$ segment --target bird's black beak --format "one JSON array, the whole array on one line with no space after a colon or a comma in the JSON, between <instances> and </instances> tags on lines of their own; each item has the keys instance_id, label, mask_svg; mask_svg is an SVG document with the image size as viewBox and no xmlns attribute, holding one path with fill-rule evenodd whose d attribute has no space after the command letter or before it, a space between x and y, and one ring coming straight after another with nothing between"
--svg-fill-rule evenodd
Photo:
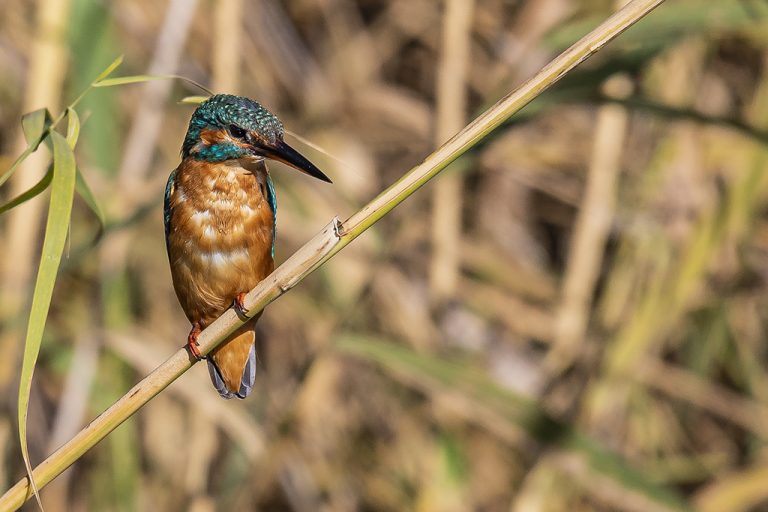
<instances>
[{"instance_id":1,"label":"bird's black beak","mask_svg":"<svg viewBox=\"0 0 768 512\"><path fill-rule=\"evenodd\" d=\"M313 177L328 183L333 183L330 179L311 162L285 142L278 139L274 145L259 145L259 151L264 157L282 162L300 171Z\"/></svg>"}]
</instances>

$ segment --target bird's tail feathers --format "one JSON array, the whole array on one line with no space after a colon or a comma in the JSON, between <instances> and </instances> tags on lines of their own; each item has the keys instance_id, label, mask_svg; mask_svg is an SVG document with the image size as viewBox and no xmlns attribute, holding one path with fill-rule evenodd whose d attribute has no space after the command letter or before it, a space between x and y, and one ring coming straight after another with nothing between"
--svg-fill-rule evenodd
<instances>
[{"instance_id":1,"label":"bird's tail feathers","mask_svg":"<svg viewBox=\"0 0 768 512\"><path fill-rule=\"evenodd\" d=\"M254 385L257 365L255 343L255 336L253 330L249 330L243 333L237 333L210 355L207 359L209 373L212 383L222 397L226 399L236 398L243 399L249 395ZM232 361L231 356L244 349L248 350L247 357L244 361L238 356L239 361Z\"/></svg>"}]
</instances>

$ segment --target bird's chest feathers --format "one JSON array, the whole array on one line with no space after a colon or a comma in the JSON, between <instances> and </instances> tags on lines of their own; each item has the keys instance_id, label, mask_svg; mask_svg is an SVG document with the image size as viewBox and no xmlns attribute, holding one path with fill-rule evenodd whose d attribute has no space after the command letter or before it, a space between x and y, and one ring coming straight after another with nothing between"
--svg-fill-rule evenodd
<instances>
[{"instance_id":1,"label":"bird's chest feathers","mask_svg":"<svg viewBox=\"0 0 768 512\"><path fill-rule=\"evenodd\" d=\"M273 238L273 213L268 200L269 188L267 172L263 163L224 162L215 164L192 161L180 167L170 192L169 205L171 211L169 241L169 250L186 259L199 260L199 263L214 267L242 263L250 259L263 257L263 253L271 253Z\"/></svg>"}]
</instances>

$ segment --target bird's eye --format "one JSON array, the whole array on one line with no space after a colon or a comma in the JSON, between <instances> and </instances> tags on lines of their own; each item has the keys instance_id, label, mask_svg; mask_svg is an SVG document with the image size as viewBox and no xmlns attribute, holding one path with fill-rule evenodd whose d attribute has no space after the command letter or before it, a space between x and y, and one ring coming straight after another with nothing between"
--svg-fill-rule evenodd
<instances>
[{"instance_id":1,"label":"bird's eye","mask_svg":"<svg viewBox=\"0 0 768 512\"><path fill-rule=\"evenodd\" d=\"M244 139L246 135L246 131L242 128L236 125L232 124L228 128L229 133L234 137L240 139Z\"/></svg>"}]
</instances>

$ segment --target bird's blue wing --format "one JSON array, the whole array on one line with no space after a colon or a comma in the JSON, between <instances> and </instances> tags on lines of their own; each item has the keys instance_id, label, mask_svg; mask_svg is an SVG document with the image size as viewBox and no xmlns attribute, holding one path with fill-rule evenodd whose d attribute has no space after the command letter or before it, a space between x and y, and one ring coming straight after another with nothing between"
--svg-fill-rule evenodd
<instances>
[{"instance_id":1,"label":"bird's blue wing","mask_svg":"<svg viewBox=\"0 0 768 512\"><path fill-rule=\"evenodd\" d=\"M267 200L271 210L273 214L273 221L272 252L272 257L274 258L275 245L276 235L276 214L277 210L276 195L271 177L267 174Z\"/></svg>"},{"instance_id":2,"label":"bird's blue wing","mask_svg":"<svg viewBox=\"0 0 768 512\"><path fill-rule=\"evenodd\" d=\"M170 175L166 185L164 197L164 228L166 241L166 245L168 246L169 234L171 230L171 210L170 203L172 192L173 190L178 169L175 169Z\"/></svg>"}]
</instances>

